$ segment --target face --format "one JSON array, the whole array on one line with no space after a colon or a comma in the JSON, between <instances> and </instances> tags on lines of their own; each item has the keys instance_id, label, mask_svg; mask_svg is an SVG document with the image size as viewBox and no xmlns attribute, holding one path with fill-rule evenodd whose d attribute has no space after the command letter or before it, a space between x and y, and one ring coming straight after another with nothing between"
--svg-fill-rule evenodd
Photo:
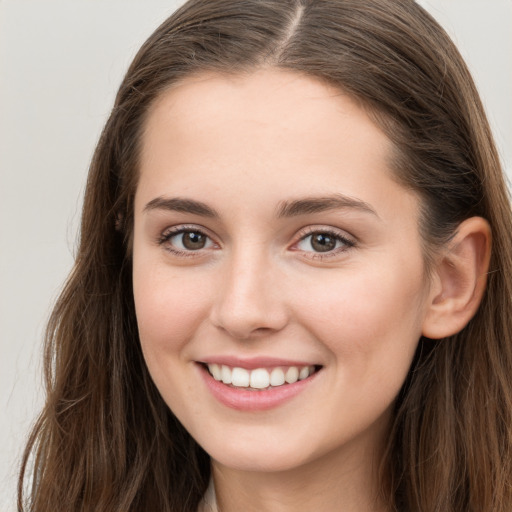
<instances>
[{"instance_id":1,"label":"face","mask_svg":"<svg viewBox=\"0 0 512 512\"><path fill-rule=\"evenodd\" d=\"M392 153L389 140L348 96L313 79L289 72L268 70L242 76L196 76L164 93L151 109L143 138L139 184L136 192L133 249L133 279L136 310L142 348L149 371L164 400L185 427L219 465L254 471L287 470L349 453L364 454L379 448L385 435L390 408L406 376L421 333L429 296L418 228L419 199L396 183L388 165Z\"/></svg>"}]
</instances>

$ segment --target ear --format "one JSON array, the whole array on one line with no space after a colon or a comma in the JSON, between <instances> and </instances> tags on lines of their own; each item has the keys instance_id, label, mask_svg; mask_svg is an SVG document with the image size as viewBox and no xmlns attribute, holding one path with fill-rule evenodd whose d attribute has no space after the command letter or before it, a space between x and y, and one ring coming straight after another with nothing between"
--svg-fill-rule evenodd
<instances>
[{"instance_id":1,"label":"ear","mask_svg":"<svg viewBox=\"0 0 512 512\"><path fill-rule=\"evenodd\" d=\"M453 335L463 329L475 314L481 301L486 285L491 249L491 231L488 222L480 217L472 217L462 222L459 226L455 235L441 253L434 269L426 314L424 320L422 333L426 338L438 339Z\"/></svg>"}]
</instances>

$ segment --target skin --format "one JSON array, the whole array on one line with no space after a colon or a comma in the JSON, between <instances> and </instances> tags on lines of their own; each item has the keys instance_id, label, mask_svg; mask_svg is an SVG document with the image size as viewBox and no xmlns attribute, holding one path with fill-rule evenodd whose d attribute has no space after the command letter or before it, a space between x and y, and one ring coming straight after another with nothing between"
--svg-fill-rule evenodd
<instances>
[{"instance_id":1,"label":"skin","mask_svg":"<svg viewBox=\"0 0 512 512\"><path fill-rule=\"evenodd\" d=\"M310 510L362 512L384 510L378 499L377 468L387 435L392 404L406 376L435 291L426 277L418 225L419 199L396 182L388 165L392 149L389 140L348 96L313 79L289 72L268 69L241 76L204 75L190 78L164 93L151 108L143 137L139 182L136 193L133 245L133 277L135 304L143 353L150 372L165 401L196 440L210 454L219 506L222 512ZM301 393L280 406L264 411L240 411L224 406L208 391L197 362L217 355L243 357L263 356L304 360L323 367ZM280 218L277 213L284 203L306 197L323 198L339 194L351 199L345 206ZM154 206L156 198L185 198L204 203L219 214L215 217ZM324 254L315 251L308 236L312 231L331 232L349 240ZM185 226L209 236L203 250L183 250L181 234L168 234Z\"/></svg>"}]
</instances>

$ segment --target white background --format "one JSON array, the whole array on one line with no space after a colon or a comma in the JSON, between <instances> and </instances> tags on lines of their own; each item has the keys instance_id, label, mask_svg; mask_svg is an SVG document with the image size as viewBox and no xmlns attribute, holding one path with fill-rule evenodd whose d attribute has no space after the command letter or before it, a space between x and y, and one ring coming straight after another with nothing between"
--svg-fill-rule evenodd
<instances>
[{"instance_id":1,"label":"white background","mask_svg":"<svg viewBox=\"0 0 512 512\"><path fill-rule=\"evenodd\" d=\"M72 264L81 200L89 160L123 74L141 43L182 1L176 0L0 0L0 512L15 512L15 483L19 460L29 427L42 403L41 384L41 340L45 322L58 291ZM512 0L428 0L422 2L452 35L470 65L483 97L508 174L512 176Z\"/></svg>"}]
</instances>

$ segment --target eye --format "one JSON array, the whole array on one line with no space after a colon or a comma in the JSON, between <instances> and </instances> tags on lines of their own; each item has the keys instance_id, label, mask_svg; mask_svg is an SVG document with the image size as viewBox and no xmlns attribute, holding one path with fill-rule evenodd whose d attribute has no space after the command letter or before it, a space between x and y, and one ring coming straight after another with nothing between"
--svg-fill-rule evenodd
<instances>
[{"instance_id":1,"label":"eye","mask_svg":"<svg viewBox=\"0 0 512 512\"><path fill-rule=\"evenodd\" d=\"M212 247L214 244L210 237L203 232L197 229L183 228L176 229L173 229L164 233L159 241L160 245L165 245L167 249L178 254L188 252L198 251Z\"/></svg>"},{"instance_id":2,"label":"eye","mask_svg":"<svg viewBox=\"0 0 512 512\"><path fill-rule=\"evenodd\" d=\"M339 233L329 231L315 230L304 236L300 240L296 245L296 248L301 251L307 252L324 253L337 253L354 246L355 242L342 235Z\"/></svg>"}]
</instances>

